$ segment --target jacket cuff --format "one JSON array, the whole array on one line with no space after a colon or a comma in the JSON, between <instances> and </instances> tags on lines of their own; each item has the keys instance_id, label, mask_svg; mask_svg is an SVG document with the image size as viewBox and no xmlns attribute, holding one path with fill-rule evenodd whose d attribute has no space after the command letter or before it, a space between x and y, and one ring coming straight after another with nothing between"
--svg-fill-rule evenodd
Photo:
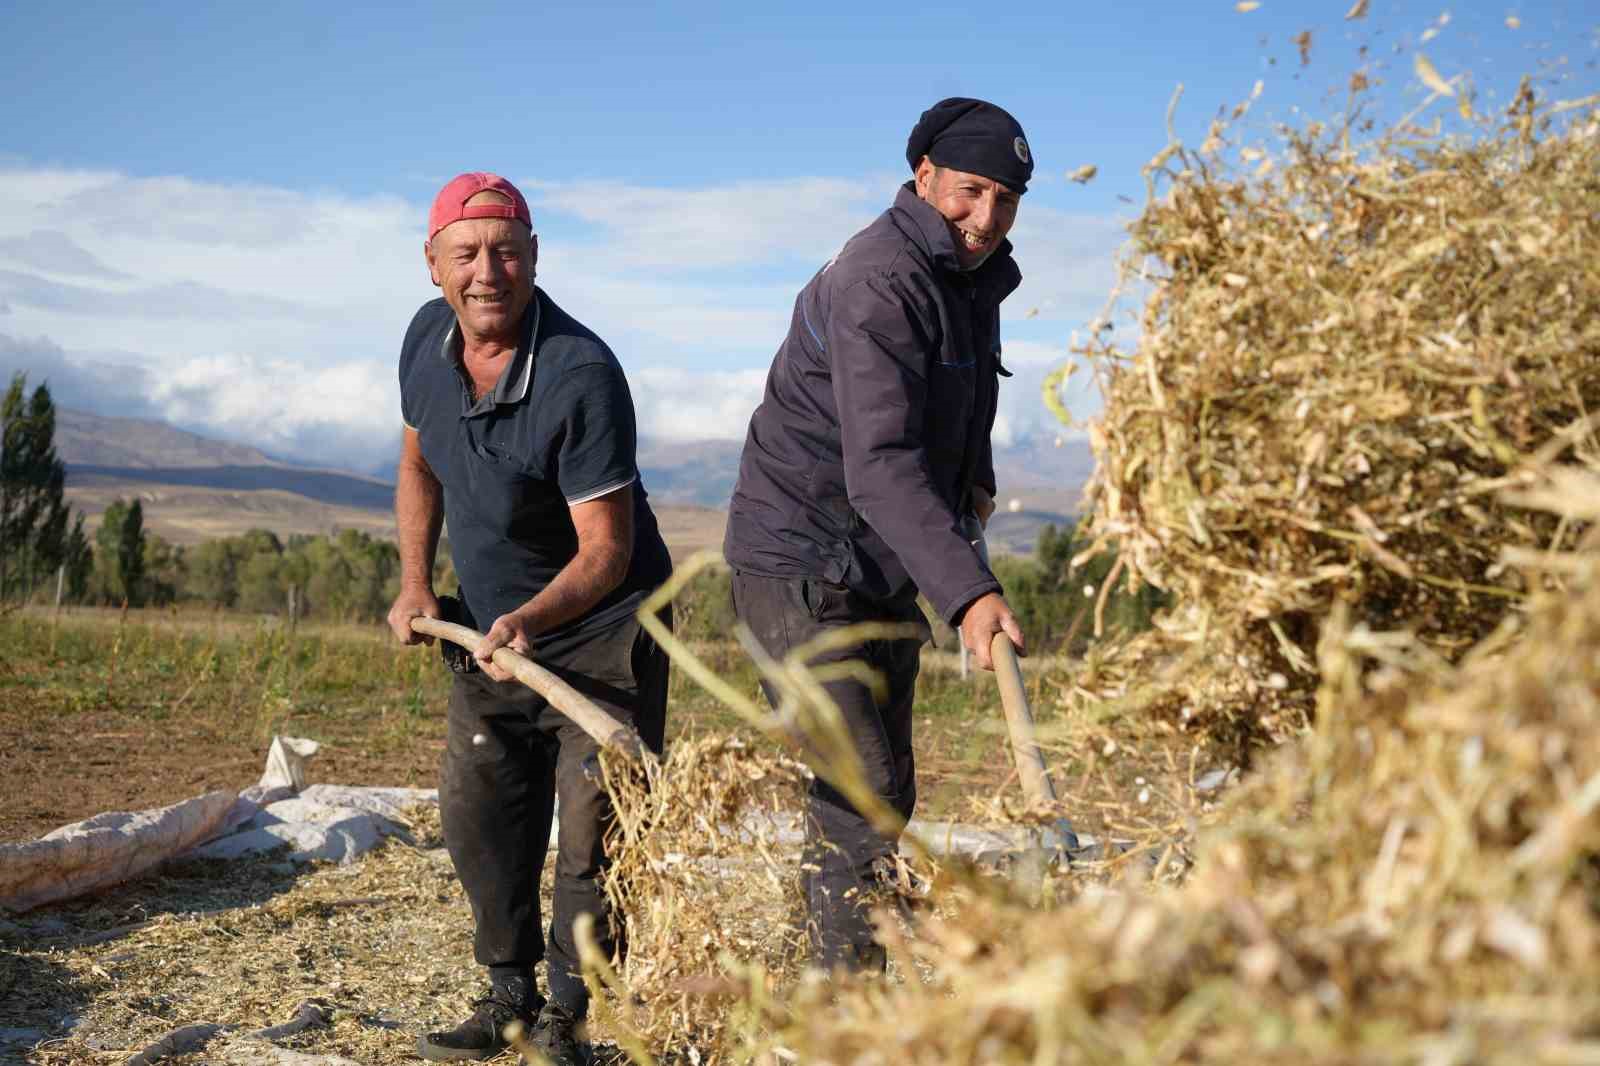
<instances>
[{"instance_id":1,"label":"jacket cuff","mask_svg":"<svg viewBox=\"0 0 1600 1066\"><path fill-rule=\"evenodd\" d=\"M979 598L991 592L1004 592L998 581L991 578L968 588L939 608L941 616L952 628L959 628L961 617L969 606Z\"/></svg>"}]
</instances>

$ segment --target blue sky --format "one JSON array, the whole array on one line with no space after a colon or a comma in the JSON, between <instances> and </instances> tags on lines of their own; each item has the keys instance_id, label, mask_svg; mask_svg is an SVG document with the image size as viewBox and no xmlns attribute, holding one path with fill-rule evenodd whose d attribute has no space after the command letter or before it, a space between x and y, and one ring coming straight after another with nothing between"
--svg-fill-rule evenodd
<instances>
[{"instance_id":1,"label":"blue sky","mask_svg":"<svg viewBox=\"0 0 1600 1066\"><path fill-rule=\"evenodd\" d=\"M1025 126L1039 167L1013 237L1026 282L1007 307L1007 356L1024 371L1007 396L1000 436L1053 431L1036 385L1110 291L1121 230L1145 195L1139 167L1165 143L1164 114L1176 84L1185 85L1177 133L1197 143L1215 112L1264 87L1240 138L1266 138L1273 122L1338 111L1350 73L1363 66L1380 80L1373 110L1391 118L1424 101L1410 53L1421 49L1445 76L1470 78L1485 106L1503 99L1521 72L1539 74L1556 98L1595 91L1596 18L1583 3L1371 3L1364 19L1343 19L1352 2L1205 3L828 4L345 5L5 4L0 13L0 365L52 381L64 403L161 418L305 459L376 470L390 465L399 420L392 363L413 309L434 294L420 262L421 227L432 192L460 169L496 169L520 183L535 206L544 287L609 340L633 376L644 431L664 437L739 437L799 286L854 231L883 209L905 172L903 142L919 111L945 95L983 96L1009 108ZM1064 178L1084 163L1100 171L1087 185ZM1086 415L1096 404L1086 385L1070 399ZM1310 30L1309 65L1292 38Z\"/></svg>"}]
</instances>

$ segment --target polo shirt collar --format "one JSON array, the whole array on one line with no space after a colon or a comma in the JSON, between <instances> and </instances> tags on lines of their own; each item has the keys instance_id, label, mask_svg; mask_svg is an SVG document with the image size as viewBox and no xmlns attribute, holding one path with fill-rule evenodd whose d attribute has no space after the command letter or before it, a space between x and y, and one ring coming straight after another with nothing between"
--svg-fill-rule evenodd
<instances>
[{"instance_id":1,"label":"polo shirt collar","mask_svg":"<svg viewBox=\"0 0 1600 1066\"><path fill-rule=\"evenodd\" d=\"M475 404L471 401L470 390L463 390L463 415L485 414L493 405L518 403L525 399L530 388L534 357L534 349L540 326L542 294L536 285L523 320L522 338L512 359L504 369L493 390ZM442 342L440 354L460 375L460 342L457 323L453 321Z\"/></svg>"}]
</instances>

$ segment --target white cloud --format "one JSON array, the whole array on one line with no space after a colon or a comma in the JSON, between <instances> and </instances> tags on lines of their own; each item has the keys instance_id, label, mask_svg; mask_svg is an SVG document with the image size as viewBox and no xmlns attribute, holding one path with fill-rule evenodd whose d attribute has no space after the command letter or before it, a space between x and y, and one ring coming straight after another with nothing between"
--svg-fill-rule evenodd
<instances>
[{"instance_id":1,"label":"white cloud","mask_svg":"<svg viewBox=\"0 0 1600 1066\"><path fill-rule=\"evenodd\" d=\"M393 394L393 369L386 361L366 360L319 366L281 359L225 356L199 356L168 366L165 373L150 384L149 400L173 422L232 439L243 439L271 453L292 455L324 465L368 470L391 468L398 451L399 429L398 402L383 402Z\"/></svg>"},{"instance_id":2,"label":"white cloud","mask_svg":"<svg viewBox=\"0 0 1600 1066\"><path fill-rule=\"evenodd\" d=\"M381 471L392 466L399 411L393 360L415 307L434 296L421 256L424 205L389 196L359 197L270 187L0 164L0 333L0 364L50 378L62 403L109 413L156 417L304 461ZM802 285L851 235L887 205L899 180L885 175L854 180L805 178L676 189L615 182L528 185L542 230L540 281L555 300L607 340L630 371L643 434L674 440L741 437ZM1023 434L1049 417L1038 400L1037 380L1065 354L1058 338L1098 311L1112 279L1110 253L1122 238L1117 220L1070 214L1029 204L1012 235L1026 280L1007 304L1007 360L1020 375L1003 393L1004 433Z\"/></svg>"},{"instance_id":3,"label":"white cloud","mask_svg":"<svg viewBox=\"0 0 1600 1066\"><path fill-rule=\"evenodd\" d=\"M1002 361L1008 369L1043 366L1053 368L1066 361L1068 354L1065 343L1058 344L1031 340L1003 339Z\"/></svg>"},{"instance_id":4,"label":"white cloud","mask_svg":"<svg viewBox=\"0 0 1600 1066\"><path fill-rule=\"evenodd\" d=\"M692 271L798 260L816 269L837 251L851 234L868 224L893 197L897 179L849 181L816 177L762 182L742 182L688 189L642 186L619 182L565 183L531 183L536 219L544 208L599 226L605 231L604 254L613 269L655 267Z\"/></svg>"},{"instance_id":5,"label":"white cloud","mask_svg":"<svg viewBox=\"0 0 1600 1066\"><path fill-rule=\"evenodd\" d=\"M127 276L107 267L91 252L79 245L68 235L58 231L38 230L32 232L0 239L0 260L57 276L122 279Z\"/></svg>"},{"instance_id":6,"label":"white cloud","mask_svg":"<svg viewBox=\"0 0 1600 1066\"><path fill-rule=\"evenodd\" d=\"M1024 202L1010 237L1023 274L1022 286L1003 305L1007 321L1031 318L1077 328L1099 314L1116 281L1115 256L1126 240L1126 220L1114 217L1064 212Z\"/></svg>"},{"instance_id":7,"label":"white cloud","mask_svg":"<svg viewBox=\"0 0 1600 1066\"><path fill-rule=\"evenodd\" d=\"M398 400L391 402L393 369L386 361L368 360L318 366L284 359L213 355L167 360L157 374L120 353L99 357L67 353L46 339L19 339L0 334L0 377L7 381L16 370L26 372L31 386L47 382L57 405L117 416L164 420L214 438L250 444L270 453L311 464L385 474L392 473L399 442Z\"/></svg>"},{"instance_id":8,"label":"white cloud","mask_svg":"<svg viewBox=\"0 0 1600 1066\"><path fill-rule=\"evenodd\" d=\"M1017 432L1009 412L1002 409L997 412L991 433L991 442L994 447L1001 448L1011 447L1017 440Z\"/></svg>"},{"instance_id":9,"label":"white cloud","mask_svg":"<svg viewBox=\"0 0 1600 1066\"><path fill-rule=\"evenodd\" d=\"M766 369L699 373L657 367L630 371L630 387L642 432L654 438L679 441L708 439L727 440L744 439L752 413L761 400L767 375Z\"/></svg>"}]
</instances>

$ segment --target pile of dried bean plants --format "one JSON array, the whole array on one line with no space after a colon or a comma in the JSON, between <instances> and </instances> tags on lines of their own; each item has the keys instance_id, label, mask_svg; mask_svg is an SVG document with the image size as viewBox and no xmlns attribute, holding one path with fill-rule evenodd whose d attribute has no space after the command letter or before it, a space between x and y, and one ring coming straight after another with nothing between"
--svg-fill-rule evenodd
<instances>
[{"instance_id":1,"label":"pile of dried bean plants","mask_svg":"<svg viewBox=\"0 0 1600 1066\"><path fill-rule=\"evenodd\" d=\"M766 1061L842 1064L1024 1064L1316 1063L1561 1064L1600 1061L1600 817L1600 751L1592 741L1600 727L1600 544L1591 532L1580 550L1532 559L1524 578L1553 590L1534 594L1520 632L1499 631L1451 666L1413 635L1371 631L1337 605L1319 644L1319 707L1311 733L1267 756L1200 837L1198 866L1181 888L1152 892L1117 886L1085 893L1069 906L1040 908L1001 892L959 886L943 902L951 911L923 921L914 939L891 940L903 974L915 967L922 980L868 983L847 993L809 986L768 1012ZM1560 515L1591 530L1600 516L1600 476L1567 468L1552 472L1535 492ZM1517 504L1541 503L1530 490Z\"/></svg>"},{"instance_id":2,"label":"pile of dried bean plants","mask_svg":"<svg viewBox=\"0 0 1600 1066\"><path fill-rule=\"evenodd\" d=\"M1316 648L1324 622L1338 603L1362 626L1410 631L1431 651L1452 662L1524 604L1533 589L1503 553L1568 548L1578 533L1572 522L1509 503L1500 490L1519 484L1528 463L1570 456L1596 439L1588 417L1600 409L1600 151L1593 100L1540 108L1526 85L1503 117L1481 120L1476 136L1444 137L1407 126L1372 144L1353 146L1347 128L1315 124L1283 132L1284 148L1276 157L1233 145L1223 120L1197 150L1175 141L1146 167L1151 199L1134 226L1123 274L1148 286L1137 345L1126 351L1102 328L1081 351L1094 362L1106 395L1105 417L1088 427L1098 466L1089 490L1090 528L1136 579L1168 589L1175 605L1153 634L1079 682L1085 700L1142 692L1143 702L1177 722L1249 743L1291 734L1305 723L1317 686Z\"/></svg>"}]
</instances>

